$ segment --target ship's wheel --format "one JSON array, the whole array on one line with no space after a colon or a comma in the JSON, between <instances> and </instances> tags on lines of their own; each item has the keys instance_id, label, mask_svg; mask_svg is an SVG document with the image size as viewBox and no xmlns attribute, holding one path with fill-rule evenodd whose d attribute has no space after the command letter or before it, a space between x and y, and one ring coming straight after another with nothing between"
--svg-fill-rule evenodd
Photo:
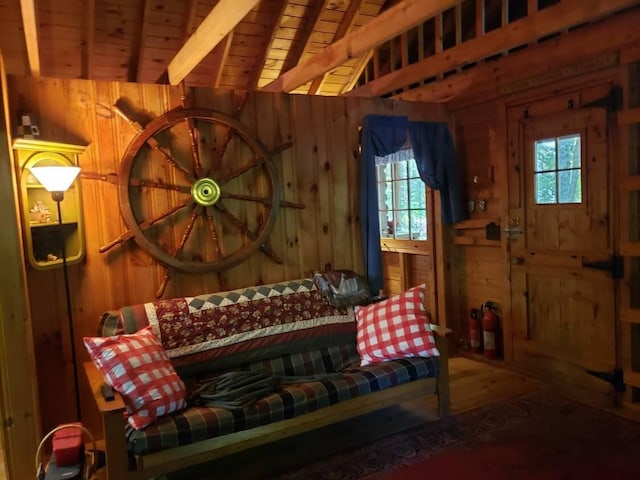
<instances>
[{"instance_id":1,"label":"ship's wheel","mask_svg":"<svg viewBox=\"0 0 640 480\"><path fill-rule=\"evenodd\" d=\"M113 110L138 131L124 153L117 175L83 174L83 177L105 180L117 184L120 212L128 230L99 250L103 253L130 239L168 268L157 296L161 296L173 272L200 273L225 270L240 263L259 250L279 264L283 260L269 247L268 238L274 227L280 207L304 208L303 205L282 200L280 180L271 156L291 145L283 145L270 152L236 118L214 110L194 108L176 108L148 122L144 128L124 114L117 106Z\"/></svg>"}]
</instances>

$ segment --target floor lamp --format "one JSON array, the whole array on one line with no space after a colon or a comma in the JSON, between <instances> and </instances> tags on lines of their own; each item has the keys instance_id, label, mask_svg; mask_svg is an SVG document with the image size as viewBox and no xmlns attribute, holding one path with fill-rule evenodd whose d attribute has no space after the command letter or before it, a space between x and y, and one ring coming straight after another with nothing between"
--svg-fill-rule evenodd
<instances>
[{"instance_id":1,"label":"floor lamp","mask_svg":"<svg viewBox=\"0 0 640 480\"><path fill-rule=\"evenodd\" d=\"M70 338L72 358L72 364L74 377L75 401L78 419L81 419L78 373L74 336L74 331L72 311L70 291L66 258L66 249L63 228L62 216L60 204L64 198L64 194L70 187L80 172L80 168L73 166L43 166L28 168L33 175L52 196L52 199L56 202L59 231L58 234L63 267L64 283L66 298L67 316Z\"/></svg>"}]
</instances>

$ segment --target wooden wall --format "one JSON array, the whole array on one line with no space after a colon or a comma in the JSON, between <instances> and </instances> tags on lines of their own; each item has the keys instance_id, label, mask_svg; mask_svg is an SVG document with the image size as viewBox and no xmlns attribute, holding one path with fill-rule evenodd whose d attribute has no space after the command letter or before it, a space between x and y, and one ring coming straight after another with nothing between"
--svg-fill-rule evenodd
<instances>
[{"instance_id":1,"label":"wooden wall","mask_svg":"<svg viewBox=\"0 0 640 480\"><path fill-rule=\"evenodd\" d=\"M500 125L499 112L496 103L490 102L455 111L455 135L460 164L461 179L468 203L468 220L455 225L452 234L452 272L451 285L455 308L452 322L456 327L458 337L467 338L467 322L472 308L479 309L483 303L489 301L503 305L509 292L505 290L505 280L508 274L503 267L503 252L501 240L486 240L486 225L492 221L502 228L506 221L504 210L507 191L505 178L504 145L501 141L505 129Z\"/></svg>"},{"instance_id":2,"label":"wooden wall","mask_svg":"<svg viewBox=\"0 0 640 480\"><path fill-rule=\"evenodd\" d=\"M25 258L22 253L22 238L19 227L18 205L12 192L16 187L9 141L9 119L5 112L8 101L4 65L0 56L0 103L2 107L0 115L0 202L2 206L0 234L0 252L2 259L0 278L0 426L0 478L33 478L33 460L40 437L40 421L38 404L33 343L31 337L31 323L24 270Z\"/></svg>"},{"instance_id":3,"label":"wooden wall","mask_svg":"<svg viewBox=\"0 0 640 480\"><path fill-rule=\"evenodd\" d=\"M624 181L626 190L635 190L637 179L637 158L637 126L624 127L637 117L637 104L632 101L637 91L637 62L640 55L632 25L637 18L637 11L634 18L615 17L550 43L530 47L470 70L479 82L464 83L462 74L435 84L434 88L448 86L455 97L446 105L453 122L464 190L468 199L475 201L475 209L468 220L455 225L451 233L451 299L454 315L446 322L454 331L461 353L467 340L469 311L487 301L497 302L500 308L503 333L505 339L503 357L513 365L515 347L509 344L513 329L511 278L511 262L519 260L511 258L509 242L505 231L509 226L509 195L514 189L508 180L508 167L511 155L519 155L509 140L517 137L517 132L508 135L507 113L516 105L524 109L539 102L555 102L568 92L582 91L615 85L623 86L624 108L633 110L609 114L608 133L610 137L609 157L612 170L610 182L611 193L612 237L614 242L620 241L620 231L638 232L637 205L626 197L638 192L624 192L618 203L619 184ZM625 404L639 411L636 384L640 385L637 368L630 359L638 359L637 306L629 308L635 296L628 282L637 281L637 247L620 244L616 248L625 258L625 280L616 285L623 296L617 299L618 307L629 312L627 320L617 317L615 324L618 353L624 359L619 365L624 369L627 388ZM616 37L618 43L609 43L585 50L585 38ZM485 227L490 221L499 225L501 240L485 239ZM631 155L628 175L635 176L633 182L617 173L616 169L625 165L627 155ZM630 30L626 37L613 34L623 28ZM479 199L487 201L485 212L479 209ZM602 348L591 353L595 358L606 349ZM608 401L612 403L614 395L611 390ZM409 93L399 96L410 100ZM462 88L457 91L453 89L457 84ZM629 392L630 388L636 395L635 399ZM486 81L480 82L482 74ZM434 98L427 96L412 98Z\"/></svg>"},{"instance_id":4,"label":"wooden wall","mask_svg":"<svg viewBox=\"0 0 640 480\"><path fill-rule=\"evenodd\" d=\"M281 266L259 253L221 275L224 287L231 288L304 276L327 265L363 271L358 218L358 127L366 114L407 115L414 120L443 120L443 106L385 100L297 96L252 93L247 98L239 118L270 149L290 140L294 146L275 158L282 180L284 199L305 204L305 210L282 209L270 239L270 246L285 260ZM116 173L124 151L136 132L109 109L117 101L125 101L151 119L180 104L180 90L166 86L69 80L9 77L12 119L18 111L30 111L38 121L42 139L89 145L79 162L84 172ZM77 351L82 362L87 359L80 337L95 334L99 317L105 310L152 300L166 270L131 242L102 255L97 250L126 230L120 218L116 186L101 181L81 179L87 253L85 262L69 267ZM72 369L62 270L38 271L28 267L27 273L44 429L75 418L72 396ZM168 284L164 298L222 290L216 273L199 275L176 274ZM218 90L200 89L191 92L194 105L235 115L243 101L244 93ZM86 385L81 377L82 420L92 416Z\"/></svg>"}]
</instances>

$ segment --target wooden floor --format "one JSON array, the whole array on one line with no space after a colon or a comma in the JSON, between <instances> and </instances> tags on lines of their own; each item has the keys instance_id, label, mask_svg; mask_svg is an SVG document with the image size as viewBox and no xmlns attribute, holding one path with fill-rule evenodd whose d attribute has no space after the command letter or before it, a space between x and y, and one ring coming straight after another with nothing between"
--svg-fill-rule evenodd
<instances>
[{"instance_id":1,"label":"wooden floor","mask_svg":"<svg viewBox=\"0 0 640 480\"><path fill-rule=\"evenodd\" d=\"M505 368L498 362L489 363L463 357L450 358L451 413L454 415L497 402L501 402L530 391L552 388L544 382ZM392 431L404 428L403 421L389 413L388 418L367 416L358 425L352 424L340 427L336 436L336 431L319 435L309 435L315 445L307 445L306 450L313 451L323 450L323 456L337 450L347 448L353 444L370 441L392 432L385 430L381 432L379 428L367 430L371 423L386 423L394 425ZM257 464L268 464L275 453L268 448L262 447L256 459L256 452L251 453L250 459L242 460L241 455L230 460L230 466L218 461L216 468L217 473L228 468L236 474L217 478L249 478L239 465L250 465L253 473ZM4 476L2 452L0 452L0 480L7 480ZM424 403L416 402L415 412L424 412ZM338 446L334 441L326 442L326 438L340 438L341 442ZM202 478L191 474L190 479ZM280 456L283 447L279 446Z\"/></svg>"}]
</instances>

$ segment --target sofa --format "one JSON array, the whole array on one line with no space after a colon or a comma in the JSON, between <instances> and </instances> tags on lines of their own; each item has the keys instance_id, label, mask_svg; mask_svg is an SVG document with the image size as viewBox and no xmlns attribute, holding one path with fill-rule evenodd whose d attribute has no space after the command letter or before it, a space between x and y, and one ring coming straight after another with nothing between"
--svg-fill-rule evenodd
<instances>
[{"instance_id":1,"label":"sofa","mask_svg":"<svg viewBox=\"0 0 640 480\"><path fill-rule=\"evenodd\" d=\"M423 289L415 286L411 303L399 296L375 304L358 307L333 306L321 292L312 277L192 297L176 298L123 307L103 314L98 337L85 337L85 343L93 361L84 363L84 369L102 420L107 480L148 479L395 405L402 401L436 395L439 416L447 415L449 404L448 368L445 329L425 323ZM109 370L103 363L114 362L113 347L130 353L131 344L122 349L123 339L140 347L141 339L150 342L153 353L144 352L139 358L152 358L161 363L157 376L163 383L164 404L152 408L138 405L146 397L152 405L157 398L129 382L119 384L113 373L122 367L122 360ZM394 299L416 308L416 312L400 309L395 319L415 318L435 343L426 351L420 339L417 351L395 354L393 348L373 342L373 351L367 341L365 324L367 317L377 329L379 312L398 312ZM239 379L239 397L230 400L223 389L215 390L229 378ZM260 388L243 385L244 377L258 377ZM143 371L138 360L132 363L132 373Z\"/></svg>"}]
</instances>

